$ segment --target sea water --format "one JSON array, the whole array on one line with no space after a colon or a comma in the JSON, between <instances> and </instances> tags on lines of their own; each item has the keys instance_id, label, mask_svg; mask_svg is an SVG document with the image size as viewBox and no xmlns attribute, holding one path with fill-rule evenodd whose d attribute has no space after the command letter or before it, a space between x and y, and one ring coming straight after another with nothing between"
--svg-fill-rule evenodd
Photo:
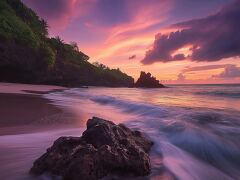
<instances>
[{"instance_id":1,"label":"sea water","mask_svg":"<svg viewBox=\"0 0 240 180\"><path fill-rule=\"evenodd\" d=\"M104 118L119 123L123 123L129 127L140 130L148 136L154 141L154 145L150 153L152 172L146 179L167 179L196 180L221 180L240 179L240 85L169 85L169 88L158 89L114 88L88 87L90 88L75 88L44 95L44 98L50 99L52 103L60 107L71 110L79 119L80 128L60 130L53 130L50 132L42 132L18 135L0 136L0 146L8 155L4 156L0 155L0 161L5 163L0 165L0 177L8 179L36 179L28 175L28 171L31 167L33 161L48 148L56 138L62 135L79 135L84 130L86 120L94 116ZM49 176L43 174L39 179L49 179Z\"/></svg>"}]
</instances>

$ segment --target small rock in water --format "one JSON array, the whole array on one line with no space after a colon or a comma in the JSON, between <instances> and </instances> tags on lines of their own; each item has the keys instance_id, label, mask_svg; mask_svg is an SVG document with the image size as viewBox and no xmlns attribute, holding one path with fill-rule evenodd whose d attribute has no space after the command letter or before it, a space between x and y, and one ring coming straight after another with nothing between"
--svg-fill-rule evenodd
<instances>
[{"instance_id":1,"label":"small rock in water","mask_svg":"<svg viewBox=\"0 0 240 180\"><path fill-rule=\"evenodd\" d=\"M30 171L31 174L39 175L43 173L51 173L52 175L61 176L67 180L96 180L110 174L129 174L137 176L144 176L150 174L150 160L148 154L153 143L145 137L143 136L141 132L131 130L122 124L116 125L113 122L94 117L88 120L87 125L87 129L81 137L61 137L54 142L53 146L46 150L48 151L34 162L33 166Z\"/></svg>"},{"instance_id":2,"label":"small rock in water","mask_svg":"<svg viewBox=\"0 0 240 180\"><path fill-rule=\"evenodd\" d=\"M165 86L158 81L160 80L158 80L149 73L141 72L140 76L136 82L135 85L135 87L142 88L165 88Z\"/></svg>"}]
</instances>

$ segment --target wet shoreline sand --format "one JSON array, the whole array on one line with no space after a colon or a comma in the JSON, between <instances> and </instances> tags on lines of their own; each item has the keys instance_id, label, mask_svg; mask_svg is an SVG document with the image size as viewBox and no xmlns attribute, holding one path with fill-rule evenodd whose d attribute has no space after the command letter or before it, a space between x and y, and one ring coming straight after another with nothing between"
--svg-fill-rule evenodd
<instances>
[{"instance_id":1,"label":"wet shoreline sand","mask_svg":"<svg viewBox=\"0 0 240 180\"><path fill-rule=\"evenodd\" d=\"M27 133L40 132L46 130L51 130L51 128L60 128L73 127L73 124L64 123L62 119L67 116L73 118L74 114L64 109L54 105L51 101L43 97L43 95L49 93L59 91L66 89L67 88L55 86L37 85L16 84L12 83L0 83L0 135L5 135L22 134ZM61 118L62 122L56 123Z\"/></svg>"}]
</instances>

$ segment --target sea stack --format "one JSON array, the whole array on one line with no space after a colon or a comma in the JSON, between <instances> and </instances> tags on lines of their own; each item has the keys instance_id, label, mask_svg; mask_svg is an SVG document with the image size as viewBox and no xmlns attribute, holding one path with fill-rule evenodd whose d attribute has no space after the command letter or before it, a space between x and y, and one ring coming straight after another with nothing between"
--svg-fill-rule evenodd
<instances>
[{"instance_id":1,"label":"sea stack","mask_svg":"<svg viewBox=\"0 0 240 180\"><path fill-rule=\"evenodd\" d=\"M129 129L125 125L121 124L117 125L110 121L94 117L88 120L87 125L87 129L83 133L81 137L61 137L55 141L52 147L48 148L46 153L34 162L33 166L30 171L31 174L39 175L45 173L49 173L53 175L60 176L66 180L96 180L112 174L124 175L145 176L150 173L150 160L148 154L153 143L153 142L147 139L141 132Z\"/></svg>"},{"instance_id":2,"label":"sea stack","mask_svg":"<svg viewBox=\"0 0 240 180\"><path fill-rule=\"evenodd\" d=\"M136 81L135 86L135 87L150 88L164 88L165 86L158 81L160 80L155 80L157 79L150 74L152 73L146 73L142 71L138 80Z\"/></svg>"}]
</instances>

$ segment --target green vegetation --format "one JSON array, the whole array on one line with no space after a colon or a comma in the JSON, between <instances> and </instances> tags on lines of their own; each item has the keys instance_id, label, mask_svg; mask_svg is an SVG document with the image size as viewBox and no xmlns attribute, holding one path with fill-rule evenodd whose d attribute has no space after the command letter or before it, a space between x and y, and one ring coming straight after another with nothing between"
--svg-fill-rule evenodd
<instances>
[{"instance_id":1,"label":"green vegetation","mask_svg":"<svg viewBox=\"0 0 240 180\"><path fill-rule=\"evenodd\" d=\"M94 85L101 86L133 86L133 78L123 73L118 69L111 69L101 64L97 63L92 64L88 62L89 57L79 50L77 44L73 42L69 44L65 43L60 37L52 38L48 38L48 26L46 22L35 14L31 9L27 7L19 0L1 0L0 3L0 81L46 84L53 84L69 86Z\"/></svg>"}]
</instances>

